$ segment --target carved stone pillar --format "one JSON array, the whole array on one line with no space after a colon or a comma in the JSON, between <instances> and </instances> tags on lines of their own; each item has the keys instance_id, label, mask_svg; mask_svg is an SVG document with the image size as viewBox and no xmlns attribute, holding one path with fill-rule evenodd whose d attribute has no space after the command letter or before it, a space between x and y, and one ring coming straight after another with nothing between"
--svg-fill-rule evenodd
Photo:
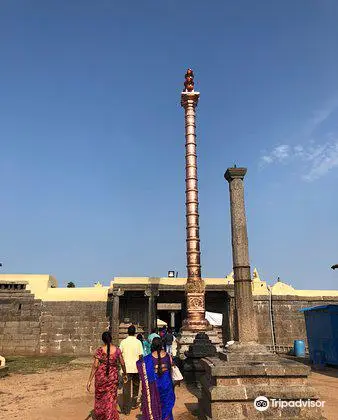
<instances>
[{"instance_id":1,"label":"carved stone pillar","mask_svg":"<svg viewBox=\"0 0 338 420\"><path fill-rule=\"evenodd\" d=\"M229 183L230 199L232 242L233 265L234 275L234 287L235 309L236 316L235 323L235 331L234 340L241 343L258 342L257 326L255 317L253 296L252 293L252 281L250 271L248 244L247 228L244 198L244 185L243 180L247 170L246 168L228 168L224 176Z\"/></svg>"},{"instance_id":2,"label":"carved stone pillar","mask_svg":"<svg viewBox=\"0 0 338 420\"><path fill-rule=\"evenodd\" d=\"M111 327L112 333L112 338L114 343L119 344L119 333L120 319L119 312L120 304L119 306L120 296L124 296L124 290L119 289L117 290L113 290L113 300L112 319L112 323Z\"/></svg>"},{"instance_id":3,"label":"carved stone pillar","mask_svg":"<svg viewBox=\"0 0 338 420\"><path fill-rule=\"evenodd\" d=\"M156 302L156 298L159 294L158 290L151 288L147 288L145 291L145 296L148 297L148 334L150 334L152 329L157 327L157 319Z\"/></svg>"}]
</instances>

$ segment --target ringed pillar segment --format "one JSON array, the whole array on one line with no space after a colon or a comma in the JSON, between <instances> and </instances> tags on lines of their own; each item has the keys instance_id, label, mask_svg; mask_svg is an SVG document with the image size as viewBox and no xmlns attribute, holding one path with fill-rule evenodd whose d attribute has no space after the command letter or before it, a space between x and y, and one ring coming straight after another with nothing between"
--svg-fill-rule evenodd
<instances>
[{"instance_id":1,"label":"ringed pillar segment","mask_svg":"<svg viewBox=\"0 0 338 420\"><path fill-rule=\"evenodd\" d=\"M186 91L181 93L181 105L184 109L185 113L185 146L186 152L185 156L186 168L186 177L185 181L186 185L186 241L187 273L186 298L187 300L187 318L183 324L184 328L194 331L199 331L204 330L208 327L208 323L205 319L205 286L201 274L200 251L198 197L198 185L197 164L196 141L196 117L195 110L200 96L199 92L191 91ZM189 74L193 74L191 70L187 70L186 81Z\"/></svg>"}]
</instances>

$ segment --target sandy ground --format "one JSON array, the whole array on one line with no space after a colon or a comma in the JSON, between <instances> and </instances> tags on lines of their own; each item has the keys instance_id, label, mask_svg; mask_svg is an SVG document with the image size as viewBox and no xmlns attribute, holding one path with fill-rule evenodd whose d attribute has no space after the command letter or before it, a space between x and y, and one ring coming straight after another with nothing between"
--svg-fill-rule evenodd
<instances>
[{"instance_id":1,"label":"sandy ground","mask_svg":"<svg viewBox=\"0 0 338 420\"><path fill-rule=\"evenodd\" d=\"M85 366L74 370L51 371L28 375L16 374L0 379L0 420L16 419L29 420L54 420L58 419L77 420L90 420L93 406L93 393L88 393L85 388L89 373L89 367ZM327 368L320 372L313 372L310 378L311 384L316 387L322 400L326 401L324 411L328 420L338 420L338 369ZM176 388L177 401L174 413L175 420L196 420L196 400L183 385ZM140 410L135 410L128 418L133 419L139 418ZM121 419L127 418L122 415Z\"/></svg>"},{"instance_id":2,"label":"sandy ground","mask_svg":"<svg viewBox=\"0 0 338 420\"><path fill-rule=\"evenodd\" d=\"M85 389L89 374L90 367L82 367L75 370L67 370L51 371L26 375L16 374L0 379L0 420L18 419L27 420L54 420L58 419L77 420L87 420L91 419L91 412L93 408L93 401L94 397L93 392L89 393ZM196 398L188 392L183 384L176 388L176 394L177 400L175 408L175 418L182 420L192 420L197 418L189 412L197 409ZM120 415L121 419L137 419L140 414L140 410L133 410L128 417Z\"/></svg>"}]
</instances>

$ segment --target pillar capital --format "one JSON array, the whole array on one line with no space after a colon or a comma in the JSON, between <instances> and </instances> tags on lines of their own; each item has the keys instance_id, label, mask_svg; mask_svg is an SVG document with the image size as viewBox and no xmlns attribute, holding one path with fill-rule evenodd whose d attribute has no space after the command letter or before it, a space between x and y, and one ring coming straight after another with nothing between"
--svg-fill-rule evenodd
<instances>
[{"instance_id":1,"label":"pillar capital","mask_svg":"<svg viewBox=\"0 0 338 420\"><path fill-rule=\"evenodd\" d=\"M241 179L243 180L247 172L247 168L239 168L233 167L227 169L224 175L224 177L229 183L235 179Z\"/></svg>"},{"instance_id":2,"label":"pillar capital","mask_svg":"<svg viewBox=\"0 0 338 420\"><path fill-rule=\"evenodd\" d=\"M190 105L191 106L197 106L200 94L201 93L193 91L191 92L182 92L181 95L181 106L185 108Z\"/></svg>"},{"instance_id":3,"label":"pillar capital","mask_svg":"<svg viewBox=\"0 0 338 420\"><path fill-rule=\"evenodd\" d=\"M123 296L125 291L122 289L115 289L117 290L113 290L111 294L115 297L119 297Z\"/></svg>"},{"instance_id":4,"label":"pillar capital","mask_svg":"<svg viewBox=\"0 0 338 420\"><path fill-rule=\"evenodd\" d=\"M145 297L158 297L159 295L159 291L158 289L150 288L146 288L144 292Z\"/></svg>"}]
</instances>

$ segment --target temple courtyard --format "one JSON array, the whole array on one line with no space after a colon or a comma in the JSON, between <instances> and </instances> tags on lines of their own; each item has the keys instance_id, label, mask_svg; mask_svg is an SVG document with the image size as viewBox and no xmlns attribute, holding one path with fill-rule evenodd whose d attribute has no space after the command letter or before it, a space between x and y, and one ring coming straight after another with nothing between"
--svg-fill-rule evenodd
<instances>
[{"instance_id":1,"label":"temple courtyard","mask_svg":"<svg viewBox=\"0 0 338 420\"><path fill-rule=\"evenodd\" d=\"M36 368L31 370L23 364L18 367L16 372L12 373L8 376L0 379L0 419L47 420L65 419L70 420L88 420L92 419L91 413L93 408L93 390L90 394L85 390L90 368L90 359L79 359L74 361L64 360L49 366L38 364ZM327 367L319 371L312 371L310 378L310 384L316 388L320 396L321 400L325 401L324 412L328 420L336 420L338 413L338 369ZM187 388L183 383L181 386L176 388L176 404L174 412L175 419L186 420L198 419L197 399ZM128 418L133 419L140 418L140 410L134 410ZM38 370L34 373L28 373L34 370ZM127 418L121 414L121 419Z\"/></svg>"}]
</instances>

